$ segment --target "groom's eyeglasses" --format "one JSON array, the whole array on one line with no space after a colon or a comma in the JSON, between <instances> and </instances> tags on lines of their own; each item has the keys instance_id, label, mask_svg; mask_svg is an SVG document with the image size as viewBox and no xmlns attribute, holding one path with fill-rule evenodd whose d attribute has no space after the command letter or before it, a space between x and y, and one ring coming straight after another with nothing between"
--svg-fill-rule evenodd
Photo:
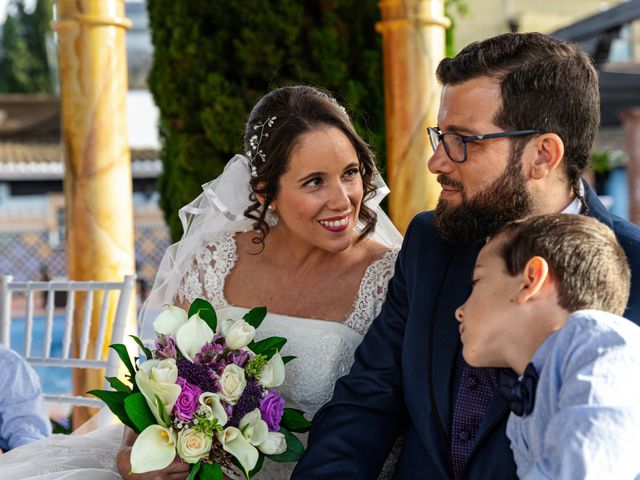
<instances>
[{"instance_id":1,"label":"groom's eyeglasses","mask_svg":"<svg viewBox=\"0 0 640 480\"><path fill-rule=\"evenodd\" d=\"M486 140L490 139L508 137L528 135L542 133L537 130L520 130L468 136L448 132L442 133L438 127L428 127L427 131L434 153L439 145L442 141L447 156L453 161L459 163L463 163L467 158L467 143L469 142Z\"/></svg>"}]
</instances>

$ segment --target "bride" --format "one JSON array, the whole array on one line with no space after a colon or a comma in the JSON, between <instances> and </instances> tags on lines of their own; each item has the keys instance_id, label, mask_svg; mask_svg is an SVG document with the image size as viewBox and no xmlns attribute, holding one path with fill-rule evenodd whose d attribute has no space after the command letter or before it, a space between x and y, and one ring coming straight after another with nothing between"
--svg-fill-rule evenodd
<instances>
[{"instance_id":1,"label":"bride","mask_svg":"<svg viewBox=\"0 0 640 480\"><path fill-rule=\"evenodd\" d=\"M219 178L203 186L203 194L180 211L185 233L181 241L171 246L162 262L150 297L143 310L142 338L152 338L151 324L161 305L170 302L186 306L199 297L210 301L221 318L238 318L255 306L266 306L269 313L258 332L263 336L280 335L288 339L282 354L298 357L288 365L285 383L279 390L289 406L303 410L309 419L331 397L336 380L349 371L355 349L382 305L402 237L377 205L387 191L376 170L372 154L365 142L358 136L346 112L332 97L307 85L276 89L261 99L250 113L244 136L245 155L235 155ZM121 446L119 440L123 426L100 429L87 435L47 439L0 457L0 468L5 479L36 477L43 479L91 478L104 479L119 477L144 480L157 478L186 479L188 466L177 461L163 471L130 476L129 449L136 435L126 427ZM293 465L266 461L257 479L289 478Z\"/></svg>"}]
</instances>

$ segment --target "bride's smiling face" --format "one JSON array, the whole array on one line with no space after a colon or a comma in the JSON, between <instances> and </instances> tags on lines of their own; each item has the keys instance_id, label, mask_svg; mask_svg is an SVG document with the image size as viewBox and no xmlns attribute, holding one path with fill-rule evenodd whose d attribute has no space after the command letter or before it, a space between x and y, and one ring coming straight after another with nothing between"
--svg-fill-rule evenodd
<instances>
[{"instance_id":1,"label":"bride's smiling face","mask_svg":"<svg viewBox=\"0 0 640 480\"><path fill-rule=\"evenodd\" d=\"M286 229L295 238L315 247L332 252L339 252L345 250L352 244L354 227L358 218L363 197L363 184L357 154L347 136L334 126L315 130L302 135L293 149L288 160L288 168L280 178L278 194L272 203L279 218L278 228Z\"/></svg>"}]
</instances>

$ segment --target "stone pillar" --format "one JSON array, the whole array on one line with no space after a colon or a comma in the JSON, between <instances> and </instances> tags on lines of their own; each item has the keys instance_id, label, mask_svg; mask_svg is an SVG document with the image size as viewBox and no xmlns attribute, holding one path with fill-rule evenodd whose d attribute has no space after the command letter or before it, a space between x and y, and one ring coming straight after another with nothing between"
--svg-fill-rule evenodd
<instances>
[{"instance_id":1,"label":"stone pillar","mask_svg":"<svg viewBox=\"0 0 640 480\"><path fill-rule=\"evenodd\" d=\"M124 0L56 0L57 20L53 25L58 37L61 109L61 129L65 167L64 185L67 233L68 277L73 280L121 281L124 275L135 272L133 225L131 163L126 124L127 69L125 35L131 23L124 15ZM103 388L105 378L98 372L76 369L73 376L74 393L82 393L95 388ZM94 303L96 315L93 319L89 354L93 356L101 298L96 298ZM84 298L80 298L75 310L75 339L80 335ZM74 412L74 428L94 413L81 407ZM132 300L127 333L135 332L135 302ZM115 300L109 308L110 323L115 312Z\"/></svg>"},{"instance_id":2,"label":"stone pillar","mask_svg":"<svg viewBox=\"0 0 640 480\"><path fill-rule=\"evenodd\" d=\"M427 161L432 153L425 128L436 125L441 88L435 77L435 69L445 53L445 30L451 23L444 15L444 0L382 0L379 4L383 18L376 26L383 39L384 85L386 121L388 183L390 187L389 207L391 218L402 233L415 214L435 207L441 188L427 168Z\"/></svg>"},{"instance_id":3,"label":"stone pillar","mask_svg":"<svg viewBox=\"0 0 640 480\"><path fill-rule=\"evenodd\" d=\"M628 155L627 172L629 195L629 199L630 221L640 226L640 108L634 108L619 113L623 123L625 146Z\"/></svg>"}]
</instances>

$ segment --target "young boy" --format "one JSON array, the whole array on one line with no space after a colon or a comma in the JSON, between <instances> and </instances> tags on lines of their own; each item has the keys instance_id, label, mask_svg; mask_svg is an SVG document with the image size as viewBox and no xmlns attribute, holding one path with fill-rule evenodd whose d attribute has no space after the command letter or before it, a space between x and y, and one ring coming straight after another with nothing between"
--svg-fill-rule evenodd
<instances>
[{"instance_id":1,"label":"young boy","mask_svg":"<svg viewBox=\"0 0 640 480\"><path fill-rule=\"evenodd\" d=\"M472 279L473 289L469 299L456 311L465 361L476 367L503 367L513 370L519 377L499 386L513 410L506 427L520 479L633 479L640 474L640 328L622 317L629 294L630 274L625 255L611 230L596 220L581 215L555 214L534 217L509 224L482 249L477 259ZM510 376L502 375L501 383Z\"/></svg>"},{"instance_id":2,"label":"young boy","mask_svg":"<svg viewBox=\"0 0 640 480\"><path fill-rule=\"evenodd\" d=\"M0 453L48 436L51 432L51 425L37 375L27 362L14 351L0 344Z\"/></svg>"}]
</instances>

